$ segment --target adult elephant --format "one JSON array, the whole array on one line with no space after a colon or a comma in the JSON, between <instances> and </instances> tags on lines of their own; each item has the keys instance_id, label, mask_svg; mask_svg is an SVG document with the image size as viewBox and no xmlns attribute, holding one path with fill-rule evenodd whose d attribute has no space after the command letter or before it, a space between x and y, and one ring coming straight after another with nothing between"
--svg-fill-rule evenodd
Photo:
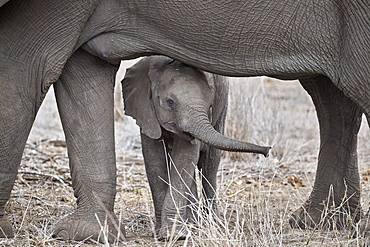
<instances>
[{"instance_id":1,"label":"adult elephant","mask_svg":"<svg viewBox=\"0 0 370 247\"><path fill-rule=\"evenodd\" d=\"M110 228L113 234L109 241L115 240L117 221L113 213L113 205L115 193L115 159L114 155L112 85L113 76L120 60L153 54L163 54L207 71L233 76L267 75L283 79L298 79L311 96L316 107L320 126L321 143L314 189L305 204L292 215L291 226L312 227L318 223L331 186L334 191L334 202L336 206L345 204L338 215L351 217L339 217L339 222L345 224L348 218L358 222L360 215L360 186L357 162L357 134L364 112L370 124L369 40L370 10L368 1L359 0L347 1L332 0L294 1L250 1L241 3L237 1L200 1L88 0L71 2L66 0L49 2L41 0L12 0L0 8L0 79L1 83L0 104L0 226L7 237L12 235L11 227L4 214L4 206L9 197L26 140L36 113L49 86L58 80L56 91L68 147L73 183L78 206L75 213L62 220L55 228L55 234L62 238L82 239L91 235L98 239L95 212L101 220L108 214Z\"/></svg>"}]
</instances>

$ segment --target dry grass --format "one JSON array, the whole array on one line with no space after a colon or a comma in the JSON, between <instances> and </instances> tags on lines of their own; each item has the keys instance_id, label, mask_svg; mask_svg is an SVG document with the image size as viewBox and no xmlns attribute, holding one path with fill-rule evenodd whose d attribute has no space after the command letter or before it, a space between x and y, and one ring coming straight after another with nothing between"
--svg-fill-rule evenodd
<instances>
[{"instance_id":1,"label":"dry grass","mask_svg":"<svg viewBox=\"0 0 370 247\"><path fill-rule=\"evenodd\" d=\"M186 226L191 235L184 241L160 242L152 238L154 214L149 187L146 179L140 147L139 131L133 121L117 110L116 135L118 177L116 204L116 212L125 223L128 235L127 241L115 246L319 246L356 246L367 245L366 240L359 238L348 238L349 231L305 230L294 230L288 226L289 215L306 200L311 190L315 173L318 144L318 128L313 106L308 96L297 82L283 82L264 78L232 79L231 86L229 110L226 132L228 136L250 141L260 144L273 146L271 156L266 159L259 155L228 153L224 153L219 173L218 193L220 218L200 214L197 227L190 225ZM0 240L0 246L95 246L100 244L88 242L66 242L53 239L50 232L51 225L62 216L72 212L75 202L72 191L65 145L53 100L49 95L46 100L26 147L17 181L6 209L15 230L15 239ZM364 125L359 134L359 162L362 179L364 209L368 208L369 201L370 153L370 130Z\"/></svg>"}]
</instances>

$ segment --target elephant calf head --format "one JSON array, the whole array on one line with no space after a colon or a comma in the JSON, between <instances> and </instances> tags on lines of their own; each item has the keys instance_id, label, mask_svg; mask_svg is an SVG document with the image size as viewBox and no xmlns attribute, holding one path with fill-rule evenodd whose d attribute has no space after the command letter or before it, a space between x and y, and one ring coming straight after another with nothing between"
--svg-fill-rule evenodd
<instances>
[{"instance_id":1,"label":"elephant calf head","mask_svg":"<svg viewBox=\"0 0 370 247\"><path fill-rule=\"evenodd\" d=\"M212 75L204 72L175 60L162 56L151 56L143 59L127 70L126 76L122 82L123 93L125 109L126 114L132 116L140 127L143 134L153 139L157 139L161 138L163 129L190 141L195 138L209 145L222 150L259 153L267 156L269 151L270 147L263 147L249 143L227 138L216 131L211 124L212 113L210 109L213 105L217 92L215 83L221 83L215 80Z\"/></svg>"}]
</instances>

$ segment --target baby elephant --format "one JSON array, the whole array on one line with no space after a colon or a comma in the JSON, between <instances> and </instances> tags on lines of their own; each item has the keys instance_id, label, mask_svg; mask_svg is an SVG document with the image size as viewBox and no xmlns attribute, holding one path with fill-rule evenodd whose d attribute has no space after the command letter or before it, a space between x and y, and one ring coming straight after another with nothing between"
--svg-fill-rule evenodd
<instances>
[{"instance_id":1,"label":"baby elephant","mask_svg":"<svg viewBox=\"0 0 370 247\"><path fill-rule=\"evenodd\" d=\"M123 95L126 114L134 117L141 130L142 150L144 158L146 171L151 190L154 203L156 222L155 228L158 239L168 239L173 228L180 238L187 235L179 222L194 222L196 203L198 198L195 178L196 164L201 174L203 193L211 209L216 210L215 194L216 186L216 176L222 150L259 153L267 156L270 148L260 146L228 138L223 136L228 97L228 80L224 77L204 72L175 60L162 56L152 56L143 59L127 70L126 75L122 82Z\"/></svg>"}]
</instances>

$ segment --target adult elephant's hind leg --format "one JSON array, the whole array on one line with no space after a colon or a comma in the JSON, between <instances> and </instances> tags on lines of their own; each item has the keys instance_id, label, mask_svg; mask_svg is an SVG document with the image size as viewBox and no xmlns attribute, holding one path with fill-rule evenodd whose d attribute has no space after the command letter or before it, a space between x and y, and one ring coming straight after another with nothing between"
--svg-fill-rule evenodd
<instances>
[{"instance_id":1,"label":"adult elephant's hind leg","mask_svg":"<svg viewBox=\"0 0 370 247\"><path fill-rule=\"evenodd\" d=\"M91 237L104 243L107 235L109 242L117 241L118 236L123 237L124 228L120 226L117 218L113 212L114 203L116 192L116 177L113 111L113 96L115 68L111 65L81 50L77 50L67 62L59 81L55 83L55 92L58 106L66 138L69 157L74 194L77 199L77 208L74 213L65 217L54 226L53 231L55 237L66 239L82 240Z\"/></svg>"},{"instance_id":2,"label":"adult elephant's hind leg","mask_svg":"<svg viewBox=\"0 0 370 247\"><path fill-rule=\"evenodd\" d=\"M322 76L309 79L301 80L301 84L311 96L316 108L320 129L320 138L321 140L317 171L313 190L309 198L304 205L295 211L290 220L291 227L309 228L326 225L328 222L330 227L336 226L338 227L349 226L358 221L361 215L360 200L360 185L357 158L357 135L361 122L362 111L355 103L348 98L336 87L332 83L327 77Z\"/></svg>"}]
</instances>

